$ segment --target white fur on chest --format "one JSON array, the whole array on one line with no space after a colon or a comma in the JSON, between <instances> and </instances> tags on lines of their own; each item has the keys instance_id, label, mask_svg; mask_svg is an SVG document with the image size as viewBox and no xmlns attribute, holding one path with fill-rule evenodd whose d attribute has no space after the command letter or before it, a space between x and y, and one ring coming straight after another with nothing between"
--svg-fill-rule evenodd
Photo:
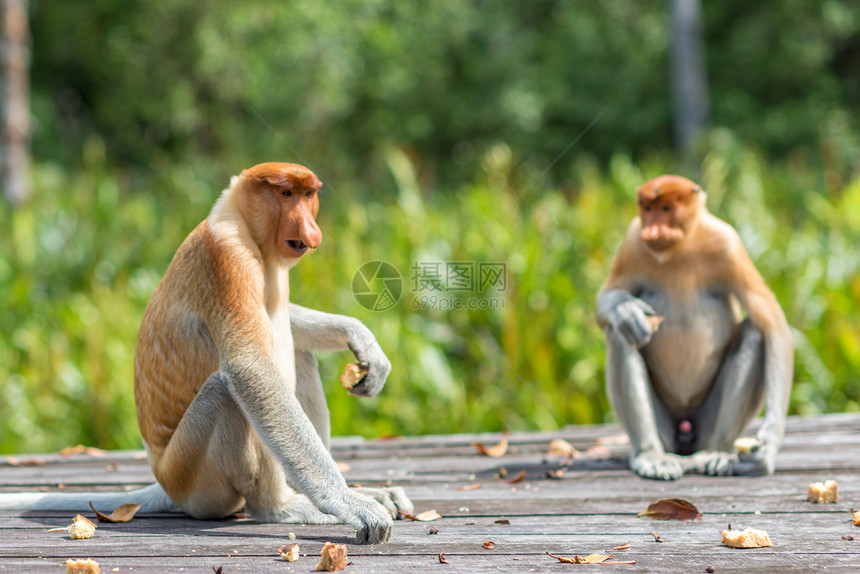
<instances>
[{"instance_id":1,"label":"white fur on chest","mask_svg":"<svg viewBox=\"0 0 860 574\"><path fill-rule=\"evenodd\" d=\"M289 292L288 271L287 267L279 267L266 274L266 306L271 324L273 341L273 357L276 367L290 387L291 391L295 389L295 359L294 344L290 322L289 307Z\"/></svg>"}]
</instances>

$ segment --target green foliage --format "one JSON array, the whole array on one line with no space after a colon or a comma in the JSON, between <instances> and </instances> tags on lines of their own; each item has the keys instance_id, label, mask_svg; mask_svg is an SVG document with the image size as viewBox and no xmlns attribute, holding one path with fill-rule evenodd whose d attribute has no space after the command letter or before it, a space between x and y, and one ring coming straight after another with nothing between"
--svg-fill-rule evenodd
<instances>
[{"instance_id":1,"label":"green foliage","mask_svg":"<svg viewBox=\"0 0 860 574\"><path fill-rule=\"evenodd\" d=\"M369 435L559 428L563 424L600 422L612 418L603 390L603 337L593 318L594 299L634 210L633 191L644 179L674 168L659 158L635 165L624 155L615 156L604 171L583 155L571 163L574 176L558 189L501 143L486 151L471 182L438 194L420 187L412 161L397 147L387 150L386 162L392 178L386 188L356 194L333 180L324 187L320 224L324 234L322 247L292 270L292 299L309 307L359 316L375 333L395 366L384 391L373 401L351 398L335 380L350 354L321 355L335 433ZM0 211L0 225L9 231L0 243L0 393L0 452L53 450L74 442L124 448L140 446L133 403L132 369L137 327L147 300L178 244L206 213L224 182L198 168L166 167L158 181L140 181L105 167L101 144L92 140L85 149L85 169L70 172L45 162L34 169L34 200L16 211ZM829 193L821 176L800 161L772 166L728 132L713 132L702 172L712 211L737 226L752 257L785 308L798 342L792 412L850 411L860 409L860 274L860 256L854 246L860 241L860 177ZM470 293L434 293L466 301L503 299L496 309L421 309L423 292L411 284L415 262L504 262L507 267L507 289ZM364 262L388 260L404 279L404 296L394 308L383 312L365 311L350 292L353 275Z\"/></svg>"}]
</instances>

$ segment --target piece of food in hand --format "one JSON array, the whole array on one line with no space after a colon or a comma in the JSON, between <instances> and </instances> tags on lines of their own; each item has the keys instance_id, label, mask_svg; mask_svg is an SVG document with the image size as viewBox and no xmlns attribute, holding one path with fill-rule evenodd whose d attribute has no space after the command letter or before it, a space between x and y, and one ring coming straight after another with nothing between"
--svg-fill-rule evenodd
<instances>
[{"instance_id":1,"label":"piece of food in hand","mask_svg":"<svg viewBox=\"0 0 860 574\"><path fill-rule=\"evenodd\" d=\"M100 568L98 563L95 560L89 559L70 559L66 560L66 564L67 574L100 574Z\"/></svg>"},{"instance_id":2,"label":"piece of food in hand","mask_svg":"<svg viewBox=\"0 0 860 574\"><path fill-rule=\"evenodd\" d=\"M89 539L93 537L97 526L91 521L82 515L79 514L74 517L73 522L67 528L68 533L72 539Z\"/></svg>"},{"instance_id":3,"label":"piece of food in hand","mask_svg":"<svg viewBox=\"0 0 860 574\"><path fill-rule=\"evenodd\" d=\"M347 545L334 544L330 542L326 542L322 550L320 560L315 569L317 571L336 571L343 570L347 564Z\"/></svg>"},{"instance_id":4,"label":"piece of food in hand","mask_svg":"<svg viewBox=\"0 0 860 574\"><path fill-rule=\"evenodd\" d=\"M740 437L734 441L734 448L737 452L746 454L751 452L756 449L759 445L758 439L751 437Z\"/></svg>"},{"instance_id":5,"label":"piece of food in hand","mask_svg":"<svg viewBox=\"0 0 860 574\"><path fill-rule=\"evenodd\" d=\"M811 483L810 482L808 490L808 501L816 503L838 503L838 491L837 482L834 480L826 480L828 481Z\"/></svg>"},{"instance_id":6,"label":"piece of food in hand","mask_svg":"<svg viewBox=\"0 0 860 574\"><path fill-rule=\"evenodd\" d=\"M298 560L299 556L299 545L294 543L290 545L284 545L279 548L279 553L283 561L294 562Z\"/></svg>"},{"instance_id":7,"label":"piece of food in hand","mask_svg":"<svg viewBox=\"0 0 860 574\"><path fill-rule=\"evenodd\" d=\"M664 319L664 316L654 316L646 315L646 317L652 329L655 333L659 328Z\"/></svg>"},{"instance_id":8,"label":"piece of food in hand","mask_svg":"<svg viewBox=\"0 0 860 574\"><path fill-rule=\"evenodd\" d=\"M351 363L347 364L340 378L340 380L344 388L350 390L365 377L368 373L367 367L360 364Z\"/></svg>"},{"instance_id":9,"label":"piece of food in hand","mask_svg":"<svg viewBox=\"0 0 860 574\"><path fill-rule=\"evenodd\" d=\"M737 548L756 548L773 546L766 531L748 528L744 530L722 530L722 543L730 547Z\"/></svg>"}]
</instances>

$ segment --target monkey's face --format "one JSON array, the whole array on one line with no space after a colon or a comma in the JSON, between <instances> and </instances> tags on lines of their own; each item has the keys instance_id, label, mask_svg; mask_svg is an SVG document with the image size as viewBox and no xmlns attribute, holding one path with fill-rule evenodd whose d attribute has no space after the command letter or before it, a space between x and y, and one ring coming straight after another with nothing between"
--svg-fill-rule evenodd
<instances>
[{"instance_id":1,"label":"monkey's face","mask_svg":"<svg viewBox=\"0 0 860 574\"><path fill-rule=\"evenodd\" d=\"M313 172L298 164L270 162L259 164L243 172L243 176L251 180L251 192L248 199L256 205L247 211L256 215L247 215L255 232L255 237L265 252L274 247L280 256L293 265L306 253L317 248L321 244L322 234L315 220L319 207L318 191L322 184ZM256 214L262 214L259 220Z\"/></svg>"},{"instance_id":2,"label":"monkey's face","mask_svg":"<svg viewBox=\"0 0 860 574\"><path fill-rule=\"evenodd\" d=\"M277 190L280 210L275 237L277 247L282 257L291 260L297 260L310 250L316 249L320 245L322 238L322 234L315 220L319 209L318 191L314 189L301 188L297 190L287 189Z\"/></svg>"},{"instance_id":3,"label":"monkey's face","mask_svg":"<svg viewBox=\"0 0 860 574\"><path fill-rule=\"evenodd\" d=\"M695 217L699 203L697 195L702 189L690 180L677 176L661 176L647 182L640 187L637 193L638 210L641 223L641 239L651 251L661 252L669 250L683 239L689 228L689 224Z\"/></svg>"}]
</instances>

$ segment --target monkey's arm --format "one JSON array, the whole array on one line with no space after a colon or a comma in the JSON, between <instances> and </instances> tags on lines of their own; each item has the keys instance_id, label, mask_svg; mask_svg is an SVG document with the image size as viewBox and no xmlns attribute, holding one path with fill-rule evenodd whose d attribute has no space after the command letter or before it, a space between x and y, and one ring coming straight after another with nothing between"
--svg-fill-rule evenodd
<instances>
[{"instance_id":1,"label":"monkey's arm","mask_svg":"<svg viewBox=\"0 0 860 574\"><path fill-rule=\"evenodd\" d=\"M744 473L751 474L771 474L774 469L775 458L783 437L793 375L794 362L793 358L794 348L793 338L785 316L778 302L753 265L745 251L736 257L735 274L736 279L735 293L751 321L760 329L764 336L764 386L765 412L764 421L758 433L760 447L748 456L741 457L740 464Z\"/></svg>"},{"instance_id":2,"label":"monkey's arm","mask_svg":"<svg viewBox=\"0 0 860 574\"><path fill-rule=\"evenodd\" d=\"M359 361L367 366L368 374L349 391L355 395L373 397L381 390L391 369L391 364L372 333L365 325L355 318L313 310L291 303L289 307L290 321L296 350L307 350L334 351L350 349Z\"/></svg>"}]
</instances>

